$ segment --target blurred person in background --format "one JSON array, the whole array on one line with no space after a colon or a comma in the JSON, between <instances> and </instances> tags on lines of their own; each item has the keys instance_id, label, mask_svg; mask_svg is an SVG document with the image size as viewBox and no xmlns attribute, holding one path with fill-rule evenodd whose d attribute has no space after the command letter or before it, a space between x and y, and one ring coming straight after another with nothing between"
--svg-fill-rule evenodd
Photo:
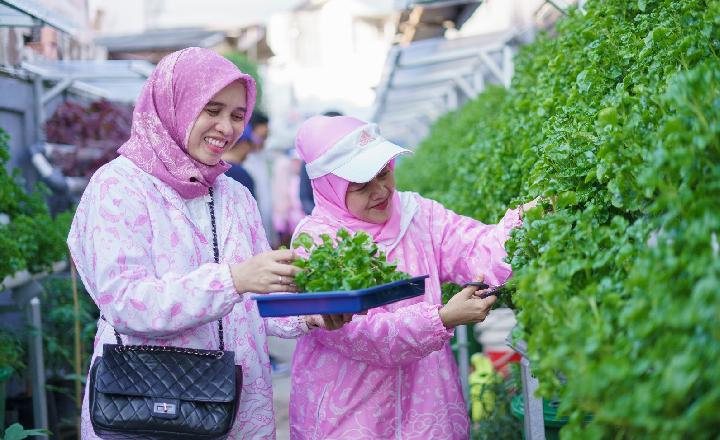
<instances>
[{"instance_id":1,"label":"blurred person in background","mask_svg":"<svg viewBox=\"0 0 720 440\"><path fill-rule=\"evenodd\" d=\"M300 170L302 166L302 162L294 148L277 155L273 163L273 222L280 245L289 246L293 231L297 225L305 216L299 196L300 188Z\"/></svg>"},{"instance_id":2,"label":"blurred person in background","mask_svg":"<svg viewBox=\"0 0 720 440\"><path fill-rule=\"evenodd\" d=\"M251 141L253 148L248 154L243 165L254 181L255 187L255 198L257 202L261 218L269 241L272 248L277 248L278 244L277 235L274 229L272 219L273 212L272 187L270 165L267 151L265 149L265 143L269 133L269 119L267 115L260 111L256 111L250 121L252 128L250 134Z\"/></svg>"},{"instance_id":3,"label":"blurred person in background","mask_svg":"<svg viewBox=\"0 0 720 440\"><path fill-rule=\"evenodd\" d=\"M244 168L243 163L249 153L256 147L252 141L252 124L248 123L243 133L236 144L222 155L222 159L231 166L225 174L245 186L256 200L255 184L253 179L246 169Z\"/></svg>"}]
</instances>

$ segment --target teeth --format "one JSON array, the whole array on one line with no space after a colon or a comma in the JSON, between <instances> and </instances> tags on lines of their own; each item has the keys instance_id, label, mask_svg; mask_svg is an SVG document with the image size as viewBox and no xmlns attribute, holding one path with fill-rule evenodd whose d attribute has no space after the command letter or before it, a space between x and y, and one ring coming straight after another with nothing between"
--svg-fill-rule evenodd
<instances>
[{"instance_id":1,"label":"teeth","mask_svg":"<svg viewBox=\"0 0 720 440\"><path fill-rule=\"evenodd\" d=\"M205 138L205 141L214 146L219 147L217 148L222 148L225 146L226 142L225 142L210 138Z\"/></svg>"}]
</instances>

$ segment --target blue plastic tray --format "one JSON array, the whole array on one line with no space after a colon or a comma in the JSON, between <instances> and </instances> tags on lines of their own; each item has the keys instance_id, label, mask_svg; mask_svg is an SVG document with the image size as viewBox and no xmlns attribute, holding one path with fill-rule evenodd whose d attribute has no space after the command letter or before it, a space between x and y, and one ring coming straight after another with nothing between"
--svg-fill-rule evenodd
<instances>
[{"instance_id":1,"label":"blue plastic tray","mask_svg":"<svg viewBox=\"0 0 720 440\"><path fill-rule=\"evenodd\" d=\"M358 313L366 310L424 294L425 288L425 279L429 275L425 275L359 290L288 294L257 294L250 297L257 301L260 315L264 317L275 317L317 314Z\"/></svg>"}]
</instances>

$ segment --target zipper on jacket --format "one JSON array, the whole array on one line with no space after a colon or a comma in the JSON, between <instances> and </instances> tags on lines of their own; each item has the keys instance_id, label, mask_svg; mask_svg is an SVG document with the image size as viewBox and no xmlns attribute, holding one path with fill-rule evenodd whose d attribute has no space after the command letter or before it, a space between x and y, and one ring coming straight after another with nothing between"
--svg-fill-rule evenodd
<instances>
[{"instance_id":1,"label":"zipper on jacket","mask_svg":"<svg viewBox=\"0 0 720 440\"><path fill-rule=\"evenodd\" d=\"M320 413L323 402L326 395L327 389L329 385L327 383L323 388L317 408L316 412L315 421L315 427L313 436L313 440L318 440L318 435L320 420Z\"/></svg>"}]
</instances>

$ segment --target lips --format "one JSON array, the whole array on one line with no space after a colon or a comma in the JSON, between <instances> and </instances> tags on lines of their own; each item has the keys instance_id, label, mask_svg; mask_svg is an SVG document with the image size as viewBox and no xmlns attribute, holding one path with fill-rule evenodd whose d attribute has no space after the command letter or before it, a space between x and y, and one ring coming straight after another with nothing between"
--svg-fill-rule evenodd
<instances>
[{"instance_id":1,"label":"lips","mask_svg":"<svg viewBox=\"0 0 720 440\"><path fill-rule=\"evenodd\" d=\"M205 137L204 140L208 149L212 152L216 154L222 154L224 151L224 147L227 145L228 141L209 137Z\"/></svg>"},{"instance_id":2,"label":"lips","mask_svg":"<svg viewBox=\"0 0 720 440\"><path fill-rule=\"evenodd\" d=\"M374 206L374 207L371 209L384 210L388 207L390 199L389 196L386 200L379 204Z\"/></svg>"}]
</instances>

